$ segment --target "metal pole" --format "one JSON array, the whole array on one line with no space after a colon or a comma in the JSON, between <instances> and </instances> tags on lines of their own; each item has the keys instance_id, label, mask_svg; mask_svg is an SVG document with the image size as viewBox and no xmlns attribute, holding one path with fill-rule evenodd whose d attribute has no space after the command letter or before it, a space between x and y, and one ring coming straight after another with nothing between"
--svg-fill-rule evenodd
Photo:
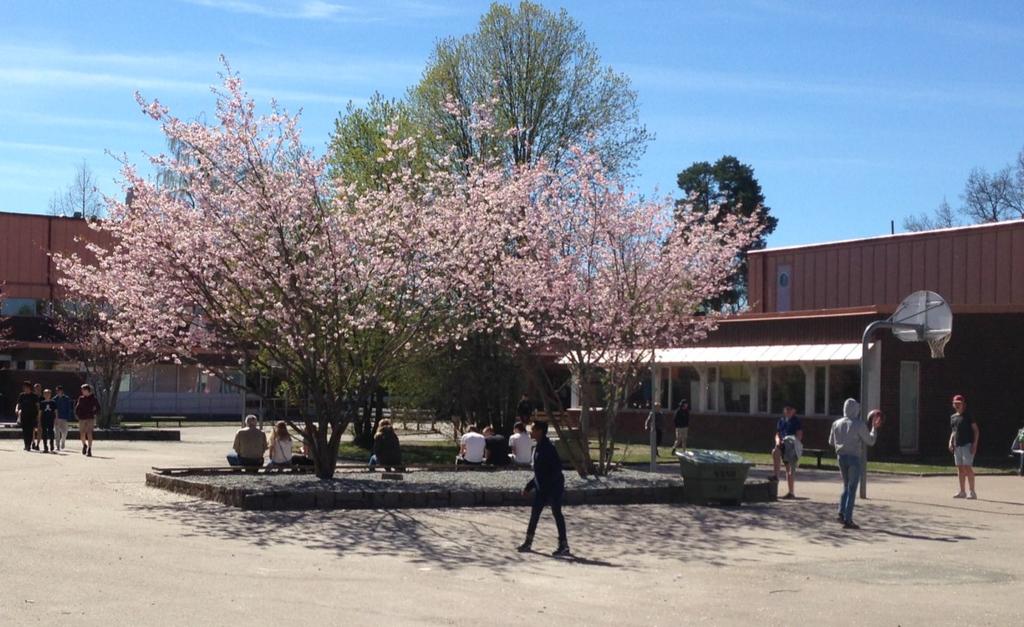
<instances>
[{"instance_id":1,"label":"metal pole","mask_svg":"<svg viewBox=\"0 0 1024 627\"><path fill-rule=\"evenodd\" d=\"M861 412L860 419L864 421L872 408L868 407L869 372L868 367L868 351L871 338L878 329L915 329L923 333L923 325L918 325L894 322L890 320L881 320L870 323L865 329L862 338L862 352L860 366L860 398ZM867 498L866 486L867 482L867 446L862 442L860 448L860 457L862 474L859 491L859 498Z\"/></svg>"},{"instance_id":2,"label":"metal pole","mask_svg":"<svg viewBox=\"0 0 1024 627\"><path fill-rule=\"evenodd\" d=\"M649 437L651 457L650 466L650 470L652 473L657 472L657 450L656 431L657 415L655 409L652 408L651 413L649 416Z\"/></svg>"}]
</instances>

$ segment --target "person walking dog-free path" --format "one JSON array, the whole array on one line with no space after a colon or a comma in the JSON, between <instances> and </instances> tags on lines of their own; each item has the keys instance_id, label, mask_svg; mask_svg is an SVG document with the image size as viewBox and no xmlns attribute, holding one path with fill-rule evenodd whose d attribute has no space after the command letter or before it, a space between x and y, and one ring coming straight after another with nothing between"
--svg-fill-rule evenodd
<instances>
[{"instance_id":1,"label":"person walking dog-free path","mask_svg":"<svg viewBox=\"0 0 1024 627\"><path fill-rule=\"evenodd\" d=\"M83 445L83 454L92 457L92 450L96 418L100 410L100 405L93 393L91 386L84 383L81 388L81 393L75 405L75 414L78 421L81 441Z\"/></svg>"},{"instance_id":2,"label":"person walking dog-free path","mask_svg":"<svg viewBox=\"0 0 1024 627\"><path fill-rule=\"evenodd\" d=\"M550 506L558 532L558 546L552 555L557 556L570 556L565 523L561 508L564 495L564 479L561 460L553 444L547 436L548 424L544 421L535 421L531 428L531 436L536 442L533 459L534 478L530 480L523 490L523 496L533 492L533 503L525 541L516 549L520 552L532 551L532 544L540 515L545 506Z\"/></svg>"},{"instance_id":3,"label":"person walking dog-free path","mask_svg":"<svg viewBox=\"0 0 1024 627\"><path fill-rule=\"evenodd\" d=\"M853 511L857 492L863 471L861 454L861 445L873 446L877 438L877 430L881 425L883 417L881 410L872 410L867 417L871 423L871 429L869 433L865 422L860 419L860 404L854 399L850 398L845 401L843 409L843 416L832 424L828 442L836 451L843 484L843 488L839 502L838 519L846 529L857 529L861 528L853 521Z\"/></svg>"}]
</instances>

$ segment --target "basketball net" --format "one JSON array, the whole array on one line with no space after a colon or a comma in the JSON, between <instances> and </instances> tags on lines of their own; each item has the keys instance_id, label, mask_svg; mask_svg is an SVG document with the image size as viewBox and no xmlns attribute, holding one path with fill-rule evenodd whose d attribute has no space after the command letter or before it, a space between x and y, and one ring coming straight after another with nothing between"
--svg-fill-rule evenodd
<instances>
[{"instance_id":1,"label":"basketball net","mask_svg":"<svg viewBox=\"0 0 1024 627\"><path fill-rule=\"evenodd\" d=\"M932 358L944 358L944 349L946 345L951 337L951 334L948 333L943 335L935 337L928 337L926 340L929 346Z\"/></svg>"}]
</instances>

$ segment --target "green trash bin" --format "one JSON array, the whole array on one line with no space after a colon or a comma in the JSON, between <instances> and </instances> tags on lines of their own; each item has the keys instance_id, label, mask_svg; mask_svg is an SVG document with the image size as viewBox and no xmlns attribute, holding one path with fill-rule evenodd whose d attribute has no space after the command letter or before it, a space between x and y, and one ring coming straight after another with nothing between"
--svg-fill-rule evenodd
<instances>
[{"instance_id":1,"label":"green trash bin","mask_svg":"<svg viewBox=\"0 0 1024 627\"><path fill-rule=\"evenodd\" d=\"M741 503L748 470L753 464L737 454L726 451L697 449L688 449L675 454L680 460L680 471L684 481L684 498L687 503L704 504L711 502L718 502L724 504L737 505Z\"/></svg>"}]
</instances>

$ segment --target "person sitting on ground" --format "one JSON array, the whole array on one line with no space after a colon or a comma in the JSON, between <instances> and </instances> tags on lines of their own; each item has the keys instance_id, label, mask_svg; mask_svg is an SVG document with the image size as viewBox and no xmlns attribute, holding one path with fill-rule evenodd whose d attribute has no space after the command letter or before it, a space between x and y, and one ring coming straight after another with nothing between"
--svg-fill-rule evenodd
<instances>
[{"instance_id":1,"label":"person sitting on ground","mask_svg":"<svg viewBox=\"0 0 1024 627\"><path fill-rule=\"evenodd\" d=\"M400 444L399 439L389 419L381 419L374 437L373 446L373 453L369 461L369 469L373 471L378 464L384 467L389 472L402 468Z\"/></svg>"},{"instance_id":2,"label":"person sitting on ground","mask_svg":"<svg viewBox=\"0 0 1024 627\"><path fill-rule=\"evenodd\" d=\"M509 440L509 444L512 450L510 457L515 464L525 466L529 466L532 462L533 452L532 441L526 429L526 425L520 422L514 425L514 432Z\"/></svg>"},{"instance_id":3,"label":"person sitting on ground","mask_svg":"<svg viewBox=\"0 0 1024 627\"><path fill-rule=\"evenodd\" d=\"M456 464L462 463L478 465L483 463L486 446L486 440L484 436L480 434L476 425L471 425L460 440L460 450L456 460Z\"/></svg>"},{"instance_id":4,"label":"person sitting on ground","mask_svg":"<svg viewBox=\"0 0 1024 627\"><path fill-rule=\"evenodd\" d=\"M275 427L270 436L269 449L269 459L267 463L267 467L280 467L289 466L293 463L292 446L292 440L288 431L288 427L286 422L282 420L275 423Z\"/></svg>"},{"instance_id":5,"label":"person sitting on ground","mask_svg":"<svg viewBox=\"0 0 1024 627\"><path fill-rule=\"evenodd\" d=\"M484 429L483 433L485 440L485 463L496 466L504 466L509 464L509 448L505 437L496 433L493 425L489 425Z\"/></svg>"},{"instance_id":6,"label":"person sitting on ground","mask_svg":"<svg viewBox=\"0 0 1024 627\"><path fill-rule=\"evenodd\" d=\"M268 447L266 434L257 427L257 417L250 413L246 418L246 428L241 429L236 433L233 444L233 452L227 455L227 460L230 466L253 466L258 467L263 465L263 456Z\"/></svg>"}]
</instances>

